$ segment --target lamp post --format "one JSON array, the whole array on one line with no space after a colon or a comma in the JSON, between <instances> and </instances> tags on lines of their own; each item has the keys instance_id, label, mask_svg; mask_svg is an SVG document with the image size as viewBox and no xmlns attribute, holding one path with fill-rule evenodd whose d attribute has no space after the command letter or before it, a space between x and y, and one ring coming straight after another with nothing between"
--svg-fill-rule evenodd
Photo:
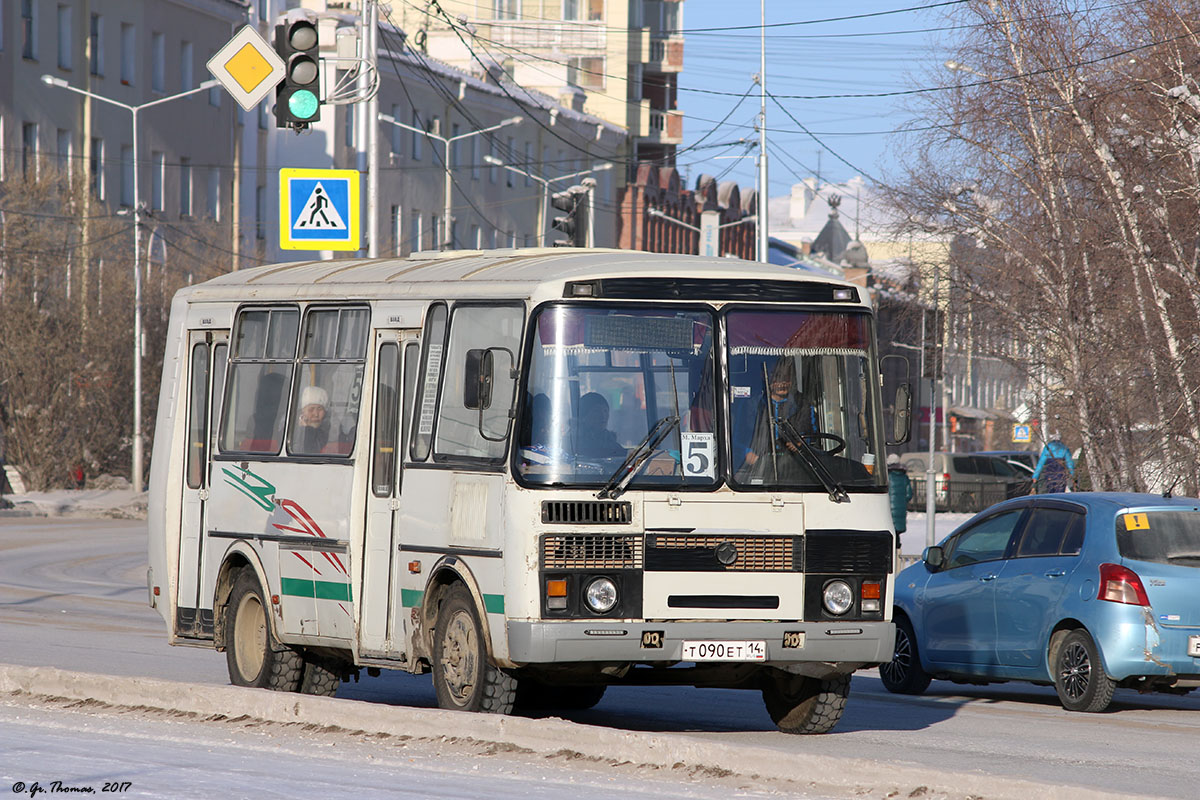
<instances>
[{"instance_id":1,"label":"lamp post","mask_svg":"<svg viewBox=\"0 0 1200 800\"><path fill-rule=\"evenodd\" d=\"M453 241L451 236L452 194L452 168L450 156L451 145L457 141L497 130L504 127L521 123L524 117L518 116L508 118L493 126L450 137L444 137L400 122L390 115L381 113L377 115L378 120L441 142L444 148L444 207L443 222L444 238L449 249L453 248Z\"/></svg>"},{"instance_id":2,"label":"lamp post","mask_svg":"<svg viewBox=\"0 0 1200 800\"><path fill-rule=\"evenodd\" d=\"M596 164L591 168L550 179L546 179L514 166L506 163L489 154L484 156L484 161L489 164L503 168L526 177L539 183L542 188L541 199L538 210L538 246L545 246L546 222L546 214L549 201L549 184L558 182L586 175L611 169L613 164L609 162L603 162Z\"/></svg>"},{"instance_id":3,"label":"lamp post","mask_svg":"<svg viewBox=\"0 0 1200 800\"><path fill-rule=\"evenodd\" d=\"M220 85L216 79L205 81L194 89L136 105L126 104L71 85L65 80L45 73L40 79L46 85L64 89L130 111L132 120L132 139L134 174L134 204L133 211L134 233L134 386L133 429L131 479L135 491L140 492L144 485L143 477L144 451L142 416L142 340L141 265L141 224L138 115L141 110L201 92Z\"/></svg>"}]
</instances>

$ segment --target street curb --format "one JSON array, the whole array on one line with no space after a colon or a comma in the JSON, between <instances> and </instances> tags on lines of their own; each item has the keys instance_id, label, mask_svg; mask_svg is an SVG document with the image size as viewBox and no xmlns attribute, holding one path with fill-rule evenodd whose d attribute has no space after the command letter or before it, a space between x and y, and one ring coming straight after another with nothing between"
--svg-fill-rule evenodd
<instances>
[{"instance_id":1,"label":"street curb","mask_svg":"<svg viewBox=\"0 0 1200 800\"><path fill-rule=\"evenodd\" d=\"M935 771L915 765L787 752L766 747L721 744L679 735L634 732L574 723L555 718L537 719L415 708L229 686L196 685L137 677L124 677L67 671L49 667L0 666L0 694L92 701L111 706L168 711L215 719L248 718L272 723L313 725L366 733L432 740L456 739L508 745L546 756L570 753L597 760L674 769L703 769L753 778L784 780L842 789L857 795L906 796L941 794L1000 800L1036 798L1076 800L1082 793L1095 800L1129 800L1127 795L964 772Z\"/></svg>"}]
</instances>

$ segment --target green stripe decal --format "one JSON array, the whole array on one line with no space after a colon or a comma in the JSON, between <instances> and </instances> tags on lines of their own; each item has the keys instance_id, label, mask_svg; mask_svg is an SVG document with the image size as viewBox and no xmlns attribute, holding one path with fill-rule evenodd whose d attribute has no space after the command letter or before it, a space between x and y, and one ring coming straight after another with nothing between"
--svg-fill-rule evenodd
<instances>
[{"instance_id":1,"label":"green stripe decal","mask_svg":"<svg viewBox=\"0 0 1200 800\"><path fill-rule=\"evenodd\" d=\"M281 591L282 595L350 602L351 598L350 585L345 583L326 581L318 581L289 578L281 578Z\"/></svg>"},{"instance_id":2,"label":"green stripe decal","mask_svg":"<svg viewBox=\"0 0 1200 800\"><path fill-rule=\"evenodd\" d=\"M491 614L503 614L505 609L504 596L499 594L483 594L485 612ZM401 600L402 606L408 608L419 607L422 603L424 592L419 590L401 589Z\"/></svg>"}]
</instances>

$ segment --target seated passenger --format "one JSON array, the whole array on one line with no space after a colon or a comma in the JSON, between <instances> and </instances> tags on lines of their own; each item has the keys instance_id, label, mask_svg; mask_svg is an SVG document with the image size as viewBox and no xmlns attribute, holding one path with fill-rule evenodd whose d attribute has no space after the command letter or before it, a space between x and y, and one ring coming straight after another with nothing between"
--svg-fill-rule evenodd
<instances>
[{"instance_id":1,"label":"seated passenger","mask_svg":"<svg viewBox=\"0 0 1200 800\"><path fill-rule=\"evenodd\" d=\"M596 392L591 392L582 396L579 401L577 418L573 434L574 447L576 456L596 458L624 458L628 452L618 441L615 434L607 428L609 416L609 404L602 395Z\"/></svg>"},{"instance_id":2,"label":"seated passenger","mask_svg":"<svg viewBox=\"0 0 1200 800\"><path fill-rule=\"evenodd\" d=\"M328 443L330 425L328 417L328 394L323 388L316 386L307 386L302 391L300 396L298 424L293 435L292 452L299 454L320 454Z\"/></svg>"}]
</instances>

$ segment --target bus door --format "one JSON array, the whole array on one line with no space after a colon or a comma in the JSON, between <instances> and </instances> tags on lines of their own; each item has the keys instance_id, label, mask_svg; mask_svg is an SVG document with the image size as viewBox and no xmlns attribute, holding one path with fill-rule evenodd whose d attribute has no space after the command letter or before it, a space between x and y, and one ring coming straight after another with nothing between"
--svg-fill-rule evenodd
<instances>
[{"instance_id":1,"label":"bus door","mask_svg":"<svg viewBox=\"0 0 1200 800\"><path fill-rule=\"evenodd\" d=\"M228 331L190 331L188 338L188 354L186 432L187 439L185 473L181 511L179 563L176 604L177 630L182 637L211 638L213 634L212 586L205 586L206 526L211 474L211 459L219 418L228 349Z\"/></svg>"},{"instance_id":2,"label":"bus door","mask_svg":"<svg viewBox=\"0 0 1200 800\"><path fill-rule=\"evenodd\" d=\"M412 415L415 380L420 359L419 330L386 330L377 333L374 346L376 363L369 488L363 562L363 585L360 600L359 648L361 653L396 659L402 654L406 640L407 622L400 600L401 563L399 554L402 532L398 530L402 453Z\"/></svg>"}]
</instances>

